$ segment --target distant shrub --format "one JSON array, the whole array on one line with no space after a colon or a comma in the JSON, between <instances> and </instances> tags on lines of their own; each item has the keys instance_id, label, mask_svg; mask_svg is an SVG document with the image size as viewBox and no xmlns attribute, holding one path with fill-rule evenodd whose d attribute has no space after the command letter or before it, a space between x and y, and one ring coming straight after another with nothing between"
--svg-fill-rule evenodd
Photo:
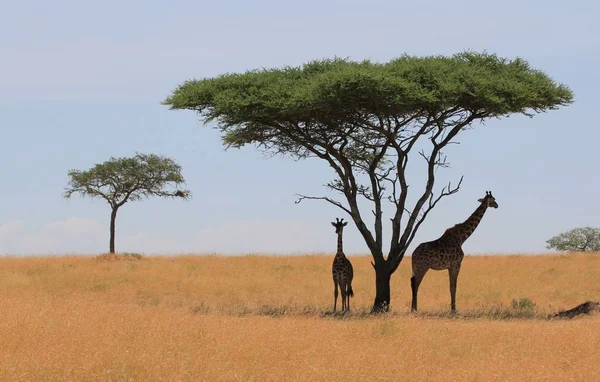
<instances>
[{"instance_id":1,"label":"distant shrub","mask_svg":"<svg viewBox=\"0 0 600 382\"><path fill-rule=\"evenodd\" d=\"M126 260L131 261L138 260L142 260L143 258L142 254L126 252L124 253L117 254L111 253L107 253L99 255L98 254L95 258L96 260L107 261L111 261Z\"/></svg>"},{"instance_id":2,"label":"distant shrub","mask_svg":"<svg viewBox=\"0 0 600 382\"><path fill-rule=\"evenodd\" d=\"M536 305L533 301L528 298L521 298L517 300L515 299L512 300L512 305L513 309L524 311L532 311L534 310Z\"/></svg>"},{"instance_id":3,"label":"distant shrub","mask_svg":"<svg viewBox=\"0 0 600 382\"><path fill-rule=\"evenodd\" d=\"M126 252L119 255L117 256L119 256L126 260L140 260L144 257L141 254L135 253Z\"/></svg>"}]
</instances>

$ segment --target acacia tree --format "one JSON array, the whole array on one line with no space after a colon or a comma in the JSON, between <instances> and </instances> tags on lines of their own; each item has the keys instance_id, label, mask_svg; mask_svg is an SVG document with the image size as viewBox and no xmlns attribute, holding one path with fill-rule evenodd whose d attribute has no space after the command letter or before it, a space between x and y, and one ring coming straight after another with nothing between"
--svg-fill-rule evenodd
<instances>
[{"instance_id":1,"label":"acacia tree","mask_svg":"<svg viewBox=\"0 0 600 382\"><path fill-rule=\"evenodd\" d=\"M547 249L555 249L561 251L600 251L600 229L589 227L581 227L579 228L575 228L552 237L546 241L547 245Z\"/></svg>"},{"instance_id":2,"label":"acacia tree","mask_svg":"<svg viewBox=\"0 0 600 382\"><path fill-rule=\"evenodd\" d=\"M69 198L75 193L79 193L84 196L104 198L111 206L110 229L110 242L109 249L110 253L115 253L115 223L118 209L129 201L135 201L154 196L189 199L191 195L190 190L182 190L168 189L179 186L185 182L181 172L181 167L173 159L152 154L146 154L136 153L135 157L125 158L119 158L111 157L108 161L96 165L87 171L75 170L70 170L68 174L70 181L64 192L64 197Z\"/></svg>"},{"instance_id":3,"label":"acacia tree","mask_svg":"<svg viewBox=\"0 0 600 382\"><path fill-rule=\"evenodd\" d=\"M258 70L188 81L178 86L164 102L172 109L188 109L198 112L206 123L215 121L226 148L253 144L268 153L288 155L295 159L314 157L322 159L334 170L335 177L326 187L343 195L342 201L329 196L299 195L299 201L306 199L320 199L335 205L350 215L372 254L376 278L376 290L373 312L387 311L390 303L390 277L398 268L412 240L429 213L442 198L458 191L460 185L434 190L436 168L448 166L443 151L461 132L475 123L516 113L530 115L572 103L572 93L567 87L556 83L544 73L533 69L522 59L509 60L485 53L465 52L451 56L413 57L406 55L383 64L368 61L354 62L344 59L320 60L309 62L300 67ZM409 203L409 183L407 179L410 158L416 156L425 159L427 181L420 191L413 185L410 189L414 203ZM383 207L390 202L391 238L388 253L384 257L383 234ZM371 230L366 224L371 218L361 205L365 200L372 205L373 225Z\"/></svg>"}]
</instances>

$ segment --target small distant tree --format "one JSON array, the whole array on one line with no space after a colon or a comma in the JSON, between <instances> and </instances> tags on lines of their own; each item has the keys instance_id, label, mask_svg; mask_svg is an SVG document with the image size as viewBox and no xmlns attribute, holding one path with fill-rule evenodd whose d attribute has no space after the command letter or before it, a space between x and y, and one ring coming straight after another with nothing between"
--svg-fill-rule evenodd
<instances>
[{"instance_id":1,"label":"small distant tree","mask_svg":"<svg viewBox=\"0 0 600 382\"><path fill-rule=\"evenodd\" d=\"M64 192L64 197L69 198L75 193L79 193L84 196L104 198L111 206L110 229L110 242L109 249L110 253L115 253L115 222L118 209L129 201L136 201L154 196L189 199L192 193L188 190L174 189L185 182L181 172L181 167L172 159L152 154L144 154L136 153L135 157L125 158L117 158L111 157L108 161L96 165L88 171L70 170L68 174L70 181Z\"/></svg>"},{"instance_id":2,"label":"small distant tree","mask_svg":"<svg viewBox=\"0 0 600 382\"><path fill-rule=\"evenodd\" d=\"M555 236L546 241L547 245L547 249L555 249L561 251L600 251L600 229L589 227L583 227L570 230Z\"/></svg>"}]
</instances>

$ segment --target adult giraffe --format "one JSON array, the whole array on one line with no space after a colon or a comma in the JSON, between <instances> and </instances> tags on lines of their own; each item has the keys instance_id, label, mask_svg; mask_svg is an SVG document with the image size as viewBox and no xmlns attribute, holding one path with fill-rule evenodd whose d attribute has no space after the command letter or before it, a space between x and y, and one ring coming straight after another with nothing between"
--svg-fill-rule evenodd
<instances>
[{"instance_id":1,"label":"adult giraffe","mask_svg":"<svg viewBox=\"0 0 600 382\"><path fill-rule=\"evenodd\" d=\"M498 208L498 204L490 191L486 191L485 197L477 201L481 203L468 219L446 230L442 236L436 240L420 244L414 251L412 255L412 270L413 274L411 278L412 300L411 311L417 312L417 294L419 286L423 278L429 269L438 270L443 270L447 269L449 272L451 300L451 312L456 312L455 301L457 280L464 254L462 248L462 244L467 240L477 227L488 207Z\"/></svg>"}]
</instances>

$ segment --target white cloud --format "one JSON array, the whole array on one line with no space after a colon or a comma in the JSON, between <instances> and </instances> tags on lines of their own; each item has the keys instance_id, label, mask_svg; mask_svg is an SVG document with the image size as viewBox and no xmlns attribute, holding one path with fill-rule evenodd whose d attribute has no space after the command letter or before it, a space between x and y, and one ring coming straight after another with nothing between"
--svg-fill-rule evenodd
<instances>
[{"instance_id":1,"label":"white cloud","mask_svg":"<svg viewBox=\"0 0 600 382\"><path fill-rule=\"evenodd\" d=\"M0 224L0 239L4 236L8 236L16 234L24 230L24 222L22 221L16 221L4 224Z\"/></svg>"},{"instance_id":2,"label":"white cloud","mask_svg":"<svg viewBox=\"0 0 600 382\"><path fill-rule=\"evenodd\" d=\"M9 222L0 226L0 254L50 254L73 253L99 253L103 247L107 246L107 229L99 222L89 219L72 217L65 220L51 223L42 226L39 232L31 233L26 232L24 221Z\"/></svg>"},{"instance_id":3,"label":"white cloud","mask_svg":"<svg viewBox=\"0 0 600 382\"><path fill-rule=\"evenodd\" d=\"M41 233L50 235L53 234L64 234L68 235L75 234L105 234L106 228L104 225L94 220L74 217L73 217L63 221L59 221L44 225Z\"/></svg>"}]
</instances>

